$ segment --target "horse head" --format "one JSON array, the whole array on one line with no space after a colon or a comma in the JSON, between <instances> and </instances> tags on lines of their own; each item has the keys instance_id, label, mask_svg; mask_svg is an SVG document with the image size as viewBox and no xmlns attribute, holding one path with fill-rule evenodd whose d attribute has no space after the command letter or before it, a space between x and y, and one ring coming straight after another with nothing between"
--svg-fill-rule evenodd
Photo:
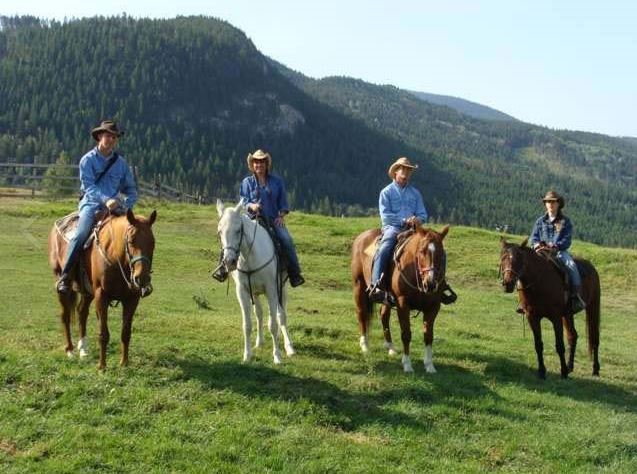
<instances>
[{"instance_id":1,"label":"horse head","mask_svg":"<svg viewBox=\"0 0 637 474\"><path fill-rule=\"evenodd\" d=\"M126 216L129 225L126 228L124 237L126 258L128 259L130 270L130 281L132 288L140 292L142 297L148 296L152 293L153 289L151 282L152 262L155 244L154 236L151 228L156 219L157 215L156 211L153 211L148 219L140 216L135 216L132 210L128 209Z\"/></svg>"},{"instance_id":2,"label":"horse head","mask_svg":"<svg viewBox=\"0 0 637 474\"><path fill-rule=\"evenodd\" d=\"M528 247L526 246L528 238L519 245L508 243L504 237L501 237L501 248L499 274L501 279L501 283L505 292L509 293L513 292L517 282L523 275L526 267L526 258Z\"/></svg>"},{"instance_id":3,"label":"horse head","mask_svg":"<svg viewBox=\"0 0 637 474\"><path fill-rule=\"evenodd\" d=\"M223 254L222 258L222 262L229 272L236 269L244 234L241 213L241 204L238 204L234 207L225 207L222 201L217 199L217 210L219 218L218 227L218 234L221 241Z\"/></svg>"},{"instance_id":4,"label":"horse head","mask_svg":"<svg viewBox=\"0 0 637 474\"><path fill-rule=\"evenodd\" d=\"M444 260L445 256L444 251L443 240L449 231L449 226L445 226L439 233L429 229L418 229L416 234L420 237L417 241L416 246L416 263L420 285L426 293L436 291L443 282L445 278L445 264Z\"/></svg>"}]
</instances>

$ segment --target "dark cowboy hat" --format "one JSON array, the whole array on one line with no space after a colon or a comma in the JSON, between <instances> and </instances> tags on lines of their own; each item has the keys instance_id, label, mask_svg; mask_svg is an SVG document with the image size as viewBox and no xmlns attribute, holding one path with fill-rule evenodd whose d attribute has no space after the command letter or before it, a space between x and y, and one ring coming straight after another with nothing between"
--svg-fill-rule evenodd
<instances>
[{"instance_id":1,"label":"dark cowboy hat","mask_svg":"<svg viewBox=\"0 0 637 474\"><path fill-rule=\"evenodd\" d=\"M115 121L111 120L104 120L99 126L92 129L91 134L96 141L100 140L99 139L99 134L103 132L107 132L112 134L118 137L124 135L124 131L119 130Z\"/></svg>"},{"instance_id":2,"label":"dark cowboy hat","mask_svg":"<svg viewBox=\"0 0 637 474\"><path fill-rule=\"evenodd\" d=\"M556 192L554 191L548 191L542 200L543 203L550 202L558 202L559 209L563 208L565 204L565 201L563 197Z\"/></svg>"}]
</instances>

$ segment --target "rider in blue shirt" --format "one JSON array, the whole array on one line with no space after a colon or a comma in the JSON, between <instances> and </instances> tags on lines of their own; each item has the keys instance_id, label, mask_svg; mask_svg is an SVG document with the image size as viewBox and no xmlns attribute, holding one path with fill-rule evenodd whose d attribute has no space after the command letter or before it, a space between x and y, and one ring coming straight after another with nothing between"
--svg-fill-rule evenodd
<instances>
[{"instance_id":1,"label":"rider in blue shirt","mask_svg":"<svg viewBox=\"0 0 637 474\"><path fill-rule=\"evenodd\" d=\"M381 240L373 264L369 296L373 302L392 302L393 298L389 293L381 288L381 281L386 270L397 240L397 234L411 227L417 227L427 221L428 215L421 194L409 181L413 172L419 166L411 164L408 158L401 157L389 167L388 174L393 181L381 191L379 198L379 209L382 227ZM446 283L440 300L445 304L453 303L456 299L456 295Z\"/></svg>"},{"instance_id":2,"label":"rider in blue shirt","mask_svg":"<svg viewBox=\"0 0 637 474\"><path fill-rule=\"evenodd\" d=\"M125 133L119 130L115 121L106 120L90 132L98 145L84 155L80 161L79 168L82 198L79 203L79 218L76 232L68 244L65 257L65 262L56 285L57 292L64 293L70 291L71 273L84 243L89 236L95 222L95 216L97 212L106 210L116 214L125 213L127 208L132 208L137 200L137 193L136 184L129 167L123 157L114 151L118 138ZM120 193L124 195L120 201Z\"/></svg>"},{"instance_id":3,"label":"rider in blue shirt","mask_svg":"<svg viewBox=\"0 0 637 474\"><path fill-rule=\"evenodd\" d=\"M240 186L240 203L251 218L262 218L270 228L274 230L288 259L288 277L292 287L302 285L305 281L302 275L297 255L293 241L284 221L285 217L289 212L289 208L285 186L281 178L271 173L272 160L270 154L259 149L247 157L248 168L253 174L243 179ZM224 265L220 265L213 273L213 277L220 281L224 281L227 275Z\"/></svg>"},{"instance_id":4,"label":"rider in blue shirt","mask_svg":"<svg viewBox=\"0 0 637 474\"><path fill-rule=\"evenodd\" d=\"M573 226L569 218L562 213L565 202L563 197L554 191L550 191L542 198L547 212L536 220L530 236L530 243L533 249L538 250L545 248L554 249L557 257L564 265L568 271L573 288L571 294L571 308L575 314L585 308L585 303L580 296L581 284L581 277L574 261L568 250L571 244Z\"/></svg>"}]
</instances>

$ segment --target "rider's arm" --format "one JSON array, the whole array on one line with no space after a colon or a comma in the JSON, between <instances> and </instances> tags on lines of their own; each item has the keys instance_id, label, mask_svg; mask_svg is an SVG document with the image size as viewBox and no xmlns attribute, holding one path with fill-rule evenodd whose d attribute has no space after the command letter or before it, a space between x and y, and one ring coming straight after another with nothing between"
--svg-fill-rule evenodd
<instances>
[{"instance_id":1,"label":"rider's arm","mask_svg":"<svg viewBox=\"0 0 637 474\"><path fill-rule=\"evenodd\" d=\"M126 196L123 203L126 208L132 209L136 203L138 199L137 186L134 179L133 175L130 169L125 160L121 159L117 166L123 166L124 170L124 174L121 182L119 191Z\"/></svg>"},{"instance_id":2,"label":"rider's arm","mask_svg":"<svg viewBox=\"0 0 637 474\"><path fill-rule=\"evenodd\" d=\"M391 187L388 186L381 191L379 198L379 210L381 221L383 226L388 225L396 227L402 227L403 223L397 211L392 208L391 197Z\"/></svg>"},{"instance_id":3,"label":"rider's arm","mask_svg":"<svg viewBox=\"0 0 637 474\"><path fill-rule=\"evenodd\" d=\"M566 250L570 247L572 238L572 224L569 218L563 216L563 223L562 227L556 237L555 242L555 246L560 250Z\"/></svg>"}]
</instances>

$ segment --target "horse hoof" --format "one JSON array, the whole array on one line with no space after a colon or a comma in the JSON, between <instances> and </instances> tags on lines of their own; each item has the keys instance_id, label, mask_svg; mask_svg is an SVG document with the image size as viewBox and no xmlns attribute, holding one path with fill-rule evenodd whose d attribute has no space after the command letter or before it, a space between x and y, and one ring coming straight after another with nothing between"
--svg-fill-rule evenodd
<instances>
[{"instance_id":1,"label":"horse hoof","mask_svg":"<svg viewBox=\"0 0 637 474\"><path fill-rule=\"evenodd\" d=\"M73 351L66 351L66 354L68 359L72 359L74 358L74 354Z\"/></svg>"},{"instance_id":2,"label":"horse hoof","mask_svg":"<svg viewBox=\"0 0 637 474\"><path fill-rule=\"evenodd\" d=\"M437 370L436 370L434 365L432 364L425 364L424 366L426 373L431 373L429 374L437 373Z\"/></svg>"},{"instance_id":3,"label":"horse hoof","mask_svg":"<svg viewBox=\"0 0 637 474\"><path fill-rule=\"evenodd\" d=\"M291 356L295 355L296 353L295 349L291 346L285 348L286 351L286 355L290 357Z\"/></svg>"},{"instance_id":4,"label":"horse hoof","mask_svg":"<svg viewBox=\"0 0 637 474\"><path fill-rule=\"evenodd\" d=\"M391 356L397 356L399 354L394 348L390 348L389 350L388 348L388 355Z\"/></svg>"},{"instance_id":5,"label":"horse hoof","mask_svg":"<svg viewBox=\"0 0 637 474\"><path fill-rule=\"evenodd\" d=\"M273 358L273 362L275 365L279 365L282 364L282 361L280 356L274 356Z\"/></svg>"},{"instance_id":6,"label":"horse hoof","mask_svg":"<svg viewBox=\"0 0 637 474\"><path fill-rule=\"evenodd\" d=\"M404 373L414 373L414 370L412 366L410 365L403 365Z\"/></svg>"},{"instance_id":7,"label":"horse hoof","mask_svg":"<svg viewBox=\"0 0 637 474\"><path fill-rule=\"evenodd\" d=\"M251 354L244 354L243 357L243 362L246 363L250 362L251 358Z\"/></svg>"},{"instance_id":8,"label":"horse hoof","mask_svg":"<svg viewBox=\"0 0 637 474\"><path fill-rule=\"evenodd\" d=\"M86 359L89 355L88 351L86 350L81 349L79 352L79 355L80 359Z\"/></svg>"}]
</instances>

